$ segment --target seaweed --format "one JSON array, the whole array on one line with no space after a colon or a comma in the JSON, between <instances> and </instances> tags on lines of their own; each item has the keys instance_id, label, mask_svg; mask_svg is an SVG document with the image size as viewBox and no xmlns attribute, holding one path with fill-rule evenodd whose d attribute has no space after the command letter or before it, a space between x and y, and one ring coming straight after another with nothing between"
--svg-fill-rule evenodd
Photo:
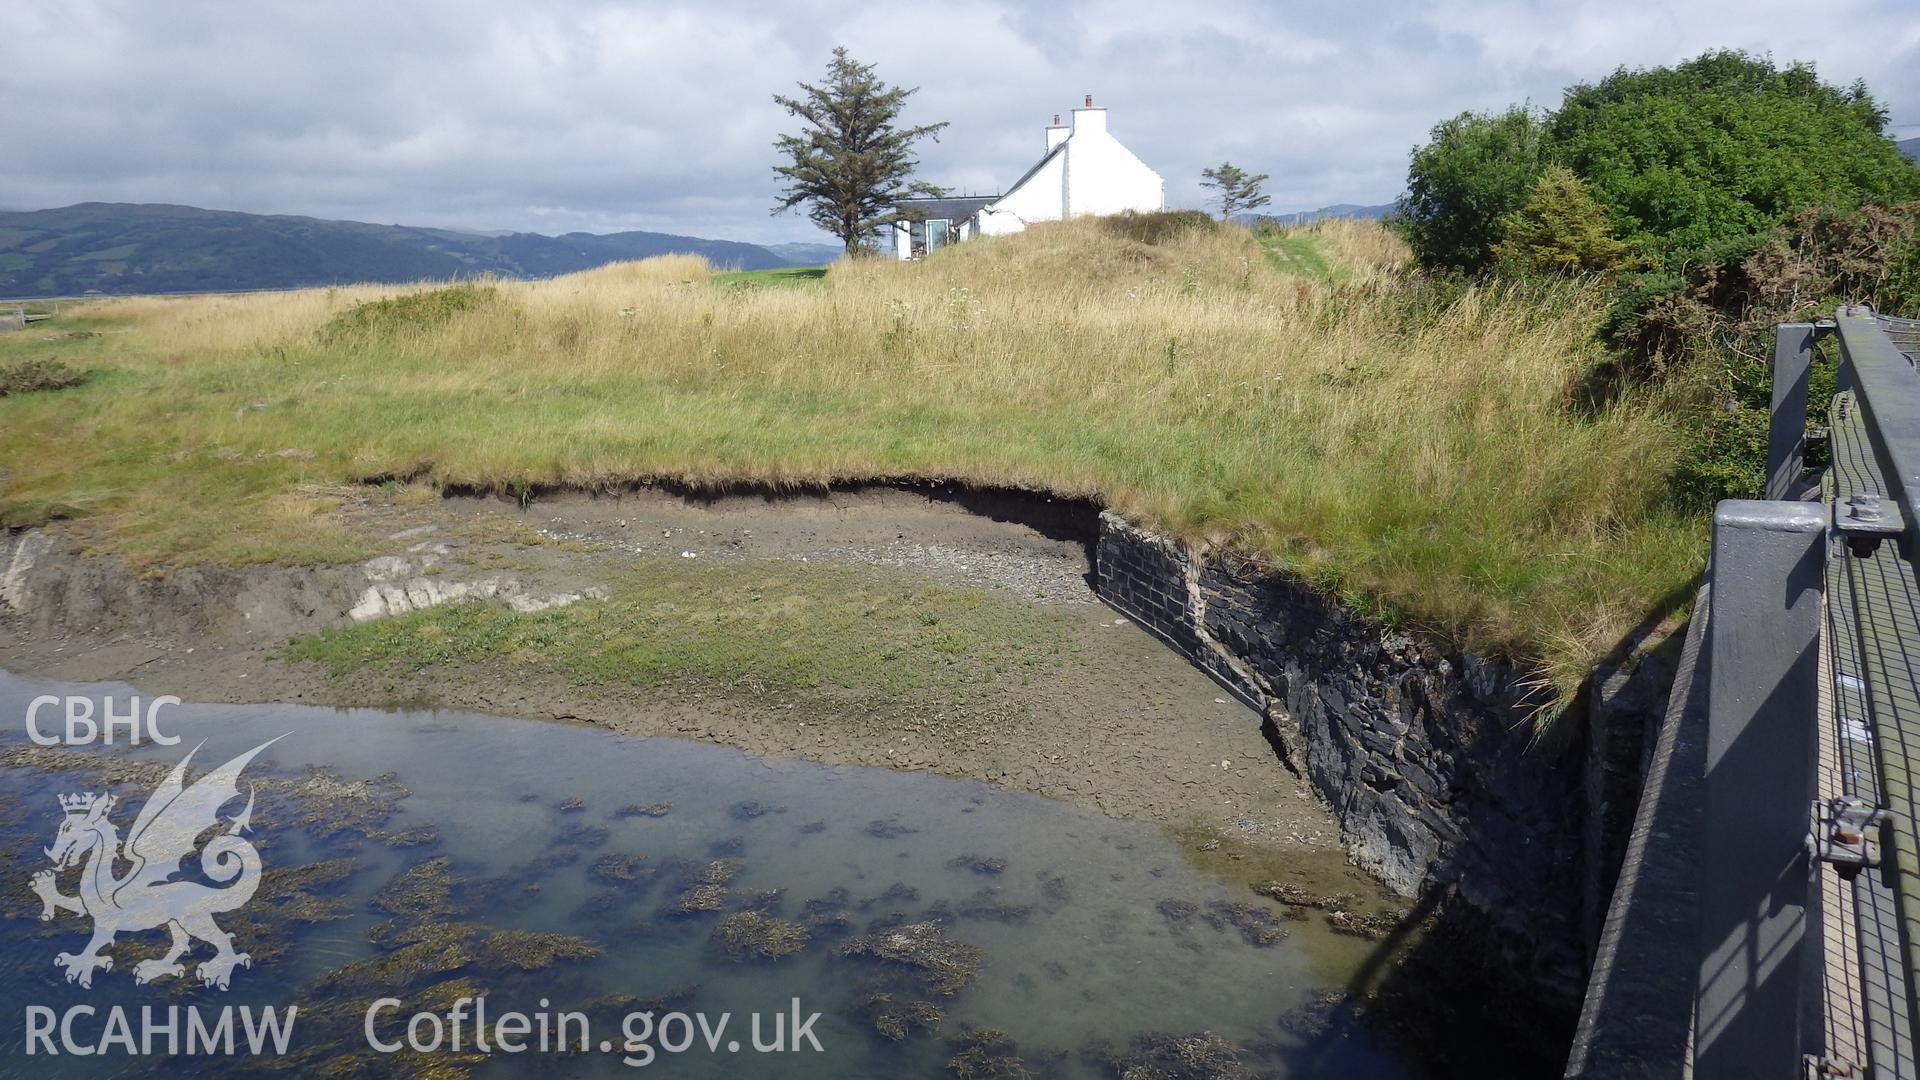
<instances>
[{"instance_id":1,"label":"seaweed","mask_svg":"<svg viewBox=\"0 0 1920 1080\"><path fill-rule=\"evenodd\" d=\"M971 980L983 960L982 950L972 944L948 938L936 923L922 922L847 939L838 947L837 954L844 957L863 957L915 972L925 981L928 991L935 996L953 996Z\"/></svg>"},{"instance_id":2,"label":"seaweed","mask_svg":"<svg viewBox=\"0 0 1920 1080\"><path fill-rule=\"evenodd\" d=\"M725 917L715 925L709 937L709 945L717 952L735 962L753 959L776 960L803 952L812 934L805 925L773 918L753 911L742 911Z\"/></svg>"},{"instance_id":3,"label":"seaweed","mask_svg":"<svg viewBox=\"0 0 1920 1080\"><path fill-rule=\"evenodd\" d=\"M997 875L1003 873L1008 864L1004 858L990 857L973 854L963 854L947 861L946 868L956 870L966 870L978 875Z\"/></svg>"},{"instance_id":4,"label":"seaweed","mask_svg":"<svg viewBox=\"0 0 1920 1080\"><path fill-rule=\"evenodd\" d=\"M450 859L441 856L410 866L381 887L369 901L374 909L407 919L423 920L461 914L467 909L454 900L453 892L465 880L453 873Z\"/></svg>"},{"instance_id":5,"label":"seaweed","mask_svg":"<svg viewBox=\"0 0 1920 1080\"><path fill-rule=\"evenodd\" d=\"M598 883L609 885L621 885L639 880L646 856L642 854L609 854L598 857L588 869L588 877Z\"/></svg>"},{"instance_id":6,"label":"seaweed","mask_svg":"<svg viewBox=\"0 0 1920 1080\"><path fill-rule=\"evenodd\" d=\"M1018 1054L1015 1044L1002 1030L969 1027L958 1036L946 1041L953 1052L947 1064L947 1071L958 1080L1029 1080L1034 1074Z\"/></svg>"},{"instance_id":7,"label":"seaweed","mask_svg":"<svg viewBox=\"0 0 1920 1080\"><path fill-rule=\"evenodd\" d=\"M781 806L771 806L755 801L742 801L732 805L728 812L732 819L739 822L750 822L770 814L784 814L788 808Z\"/></svg>"},{"instance_id":8,"label":"seaweed","mask_svg":"<svg viewBox=\"0 0 1920 1080\"><path fill-rule=\"evenodd\" d=\"M1237 930L1249 944L1259 947L1270 947L1285 939L1290 933L1270 911L1241 903L1215 900L1208 903L1203 918L1215 931Z\"/></svg>"},{"instance_id":9,"label":"seaweed","mask_svg":"<svg viewBox=\"0 0 1920 1080\"><path fill-rule=\"evenodd\" d=\"M1210 1030L1182 1035L1146 1034L1135 1037L1124 1052L1096 1043L1082 1052L1082 1060L1112 1076L1126 1080L1248 1080L1252 1075L1242 1060L1244 1051Z\"/></svg>"},{"instance_id":10,"label":"seaweed","mask_svg":"<svg viewBox=\"0 0 1920 1080\"><path fill-rule=\"evenodd\" d=\"M1030 905L1009 903L1002 901L999 888L989 886L979 890L956 905L954 910L959 917L1013 923L1025 921L1033 911Z\"/></svg>"},{"instance_id":11,"label":"seaweed","mask_svg":"<svg viewBox=\"0 0 1920 1080\"><path fill-rule=\"evenodd\" d=\"M604 846L610 837L609 830L601 826L582 824L575 824L563 830L553 840L553 847L571 847L592 849Z\"/></svg>"},{"instance_id":12,"label":"seaweed","mask_svg":"<svg viewBox=\"0 0 1920 1080\"><path fill-rule=\"evenodd\" d=\"M668 916L696 914L723 910L728 896L727 885L737 873L740 865L738 859L722 859L712 860L692 875L671 906L661 913Z\"/></svg>"},{"instance_id":13,"label":"seaweed","mask_svg":"<svg viewBox=\"0 0 1920 1080\"><path fill-rule=\"evenodd\" d=\"M853 1011L866 1019L881 1036L896 1042L905 1040L916 1026L931 1035L944 1020L944 1014L936 1004L922 999L897 1000L893 992L876 980L864 985L851 1004Z\"/></svg>"}]
</instances>

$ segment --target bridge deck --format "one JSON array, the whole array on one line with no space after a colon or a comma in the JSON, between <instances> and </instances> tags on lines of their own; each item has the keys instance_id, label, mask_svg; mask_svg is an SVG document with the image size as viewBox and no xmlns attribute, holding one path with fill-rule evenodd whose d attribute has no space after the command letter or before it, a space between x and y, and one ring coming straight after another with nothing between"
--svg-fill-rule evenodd
<instances>
[{"instance_id":1,"label":"bridge deck","mask_svg":"<svg viewBox=\"0 0 1920 1080\"><path fill-rule=\"evenodd\" d=\"M1864 559L1837 552L1828 561L1821 687L1821 798L1843 796L1910 814L1916 799L1909 751L1920 750L1920 707L1915 707L1913 665L1888 659L1920 654L1920 592L1896 545L1885 544ZM1863 872L1849 885L1829 869L1823 875L1828 1053L1833 1057L1871 1064L1876 1077L1915 1076L1910 1003L1900 924L1920 908L1909 827L1904 860L1899 839L1884 856L1897 869L1892 886L1878 873ZM1836 396L1829 417L1834 462L1824 492L1831 498L1887 491L1856 399L1851 391Z\"/></svg>"}]
</instances>

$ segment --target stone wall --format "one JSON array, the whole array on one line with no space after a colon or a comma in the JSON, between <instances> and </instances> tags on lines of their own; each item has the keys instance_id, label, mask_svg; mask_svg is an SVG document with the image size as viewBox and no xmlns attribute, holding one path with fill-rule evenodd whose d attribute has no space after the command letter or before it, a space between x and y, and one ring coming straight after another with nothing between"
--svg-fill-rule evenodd
<instances>
[{"instance_id":1,"label":"stone wall","mask_svg":"<svg viewBox=\"0 0 1920 1080\"><path fill-rule=\"evenodd\" d=\"M1588 739L1581 717L1539 737L1514 671L1501 662L1445 651L1346 611L1298 578L1239 558L1193 559L1183 546L1103 513L1096 557L1096 583L1102 597L1184 653L1269 719L1287 763L1307 776L1335 811L1353 859L1393 889L1472 925L1471 938L1531 984L1577 999L1585 974L1593 911L1603 910L1625 831L1614 837L1610 819L1630 820L1637 790L1627 792L1620 765L1640 757L1637 737L1607 748L1604 791L1593 800L1607 819L1589 830ZM1617 688L1595 705L1657 700L1658 694L1626 694ZM1645 718L1596 720L1639 733Z\"/></svg>"}]
</instances>

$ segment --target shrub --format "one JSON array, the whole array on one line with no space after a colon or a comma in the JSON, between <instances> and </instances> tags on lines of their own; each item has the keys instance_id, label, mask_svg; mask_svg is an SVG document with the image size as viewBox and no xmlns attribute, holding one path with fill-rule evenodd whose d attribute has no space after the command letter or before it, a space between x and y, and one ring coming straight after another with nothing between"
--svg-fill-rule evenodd
<instances>
[{"instance_id":1,"label":"shrub","mask_svg":"<svg viewBox=\"0 0 1920 1080\"><path fill-rule=\"evenodd\" d=\"M1845 89L1822 83L1809 63L1778 68L1768 59L1721 49L1670 68L1619 70L1597 84L1573 87L1547 128L1549 156L1577 173L1613 213L1621 235L1653 257L1671 263L1743 236L1764 236L1805 206L1819 204L1853 209L1866 202L1891 203L1920 196L1920 173L1882 133L1888 116L1860 82Z\"/></svg>"},{"instance_id":2,"label":"shrub","mask_svg":"<svg viewBox=\"0 0 1920 1080\"><path fill-rule=\"evenodd\" d=\"M1434 127L1429 144L1415 150L1409 167L1408 190L1399 202L1394 219L1422 267L1480 272L1490 265L1501 219L1525 205L1532 184L1541 171L1542 124L1536 113L1524 106L1516 106L1499 115L1463 113Z\"/></svg>"},{"instance_id":3,"label":"shrub","mask_svg":"<svg viewBox=\"0 0 1920 1080\"><path fill-rule=\"evenodd\" d=\"M1687 505L1703 508L1720 498L1757 497L1764 482L1765 443L1771 392L1768 364L1773 326L1781 322L1806 321L1829 313L1839 303L1866 303L1889 314L1920 315L1920 201L1889 208L1873 206L1851 211L1806 207L1772 238L1732 246L1738 257L1704 266L1691 279L1671 272L1646 279L1638 293L1622 299L1615 318L1634 347L1667 369L1680 362L1696 385L1681 389L1692 396L1693 434L1674 479L1676 492ZM1831 392L1831 371L1817 369L1810 422L1821 423L1820 406Z\"/></svg>"},{"instance_id":4,"label":"shrub","mask_svg":"<svg viewBox=\"0 0 1920 1080\"><path fill-rule=\"evenodd\" d=\"M86 374L58 361L38 359L31 359L0 367L0 397L39 391L69 388L85 381Z\"/></svg>"},{"instance_id":5,"label":"shrub","mask_svg":"<svg viewBox=\"0 0 1920 1080\"><path fill-rule=\"evenodd\" d=\"M1184 233L1196 231L1205 232L1213 230L1217 224L1209 214L1198 210L1176 210L1148 212L1124 211L1118 214L1099 217L1101 226L1116 236L1142 243L1156 245L1164 243Z\"/></svg>"},{"instance_id":6,"label":"shrub","mask_svg":"<svg viewBox=\"0 0 1920 1080\"><path fill-rule=\"evenodd\" d=\"M1502 218L1499 229L1503 238L1493 246L1492 253L1505 272L1517 274L1557 273L1561 274L1602 273L1616 269L1626 259L1627 245L1609 235L1607 213L1579 178L1562 165L1551 165L1533 184L1526 205Z\"/></svg>"},{"instance_id":7,"label":"shrub","mask_svg":"<svg viewBox=\"0 0 1920 1080\"><path fill-rule=\"evenodd\" d=\"M474 309L495 299L498 290L492 285L462 284L440 289L403 294L358 304L329 320L319 331L320 342L328 347L352 344L362 344L375 339L389 337L398 331L432 329L444 325L457 315Z\"/></svg>"}]
</instances>

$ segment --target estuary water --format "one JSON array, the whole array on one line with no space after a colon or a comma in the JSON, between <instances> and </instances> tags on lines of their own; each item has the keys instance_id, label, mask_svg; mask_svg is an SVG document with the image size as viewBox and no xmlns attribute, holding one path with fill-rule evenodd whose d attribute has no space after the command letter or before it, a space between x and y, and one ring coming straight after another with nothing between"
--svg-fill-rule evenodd
<instances>
[{"instance_id":1,"label":"estuary water","mask_svg":"<svg viewBox=\"0 0 1920 1080\"><path fill-rule=\"evenodd\" d=\"M1191 866L1170 834L1033 796L933 775L766 759L715 746L472 714L184 704L161 710L160 726L178 745L42 747L28 741L24 720L36 696L84 696L127 713L136 691L121 685L76 686L0 674L0 1073L8 1076L267 1075L957 1077L1018 1076L1410 1076L1409 1070L1328 995L1345 985L1373 947ZM249 958L220 990L195 977L216 947L194 940L179 972L136 984L139 962L166 952L166 929L123 929L85 989L55 959L84 951L100 913L62 911L46 922L32 876L55 866L46 853L80 792L117 797L104 816L124 843L151 794L192 748L185 783L281 735L250 762L199 840L244 837L264 867L248 903L212 918ZM489 1025L511 1011L529 1016L521 1053L474 1046L475 1000L484 996ZM284 1045L249 1054L243 1021L264 1008L297 1009ZM234 1056L186 1053L188 1012L206 1026L232 1015L238 1044ZM586 1017L587 1046L537 1046L538 1023L564 1012ZM194 854L178 877L209 894L222 886ZM59 896L80 897L83 859L55 875ZM148 1035L150 1053L131 1053L109 1024L117 1006L135 1045ZM754 1017L763 1044L775 1031L798 1048L756 1051ZM58 732L63 705L42 707L38 728ZM106 881L132 875L125 851Z\"/></svg>"}]
</instances>

